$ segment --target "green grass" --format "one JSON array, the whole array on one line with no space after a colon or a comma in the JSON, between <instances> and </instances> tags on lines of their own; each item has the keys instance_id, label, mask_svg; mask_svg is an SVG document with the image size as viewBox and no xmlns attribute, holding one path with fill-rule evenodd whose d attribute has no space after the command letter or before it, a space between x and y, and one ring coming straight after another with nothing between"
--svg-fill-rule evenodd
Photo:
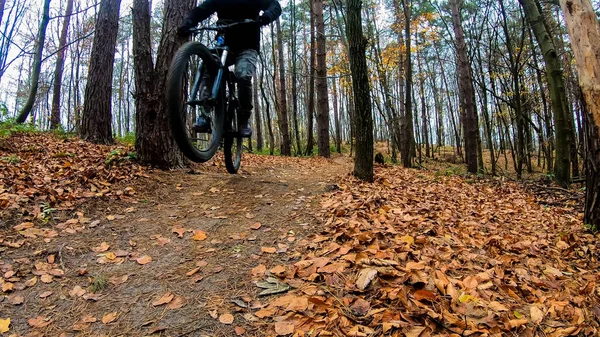
<instances>
[{"instance_id":1,"label":"green grass","mask_svg":"<svg viewBox=\"0 0 600 337\"><path fill-rule=\"evenodd\" d=\"M14 133L25 132L40 132L33 124L26 123L22 124L16 123L15 119L11 118L0 121L0 138L6 138L10 136Z\"/></svg>"},{"instance_id":2,"label":"green grass","mask_svg":"<svg viewBox=\"0 0 600 337\"><path fill-rule=\"evenodd\" d=\"M116 139L117 141L126 145L130 145L131 146L135 145L135 134L134 132L130 132L122 136L117 136Z\"/></svg>"}]
</instances>

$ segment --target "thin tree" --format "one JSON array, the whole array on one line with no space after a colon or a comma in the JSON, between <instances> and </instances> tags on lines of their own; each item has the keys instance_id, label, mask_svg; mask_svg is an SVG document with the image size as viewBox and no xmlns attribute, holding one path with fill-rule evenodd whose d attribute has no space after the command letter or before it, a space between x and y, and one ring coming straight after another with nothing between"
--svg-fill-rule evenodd
<instances>
[{"instance_id":1,"label":"thin tree","mask_svg":"<svg viewBox=\"0 0 600 337\"><path fill-rule=\"evenodd\" d=\"M60 124L60 112L62 81L62 77L64 68L67 36L73 5L73 0L68 0L67 3L59 42L57 58L54 75L53 95L51 116L50 121L50 129L56 129Z\"/></svg>"},{"instance_id":2,"label":"thin tree","mask_svg":"<svg viewBox=\"0 0 600 337\"><path fill-rule=\"evenodd\" d=\"M289 131L286 91L285 70L282 33L279 19L275 21L277 34L277 47L279 71L279 83L280 81L279 90L279 118L278 118L280 130L282 138L280 149L281 151L281 155L287 156L291 156L291 143Z\"/></svg>"},{"instance_id":3,"label":"thin tree","mask_svg":"<svg viewBox=\"0 0 600 337\"><path fill-rule=\"evenodd\" d=\"M83 114L80 136L89 142L108 144L113 142L112 129L112 83L116 43L117 39L120 4L121 0L102 0L99 8L88 74L88 80L85 90Z\"/></svg>"},{"instance_id":4,"label":"thin tree","mask_svg":"<svg viewBox=\"0 0 600 337\"><path fill-rule=\"evenodd\" d=\"M313 154L314 140L314 107L315 95L314 91L315 85L315 51L316 47L315 26L315 20L313 0L308 0L310 11L310 45L309 68L308 102L307 113L307 142L306 155L309 156Z\"/></svg>"},{"instance_id":5,"label":"thin tree","mask_svg":"<svg viewBox=\"0 0 600 337\"><path fill-rule=\"evenodd\" d=\"M347 5L347 36L349 47L349 58L352 77L352 84L354 95L355 112L353 121L356 140L356 152L354 164L354 175L360 179L369 182L373 182L373 125L370 94L368 71L366 59L366 51L367 41L362 32L362 25L361 14L362 0L348 0Z\"/></svg>"},{"instance_id":6,"label":"thin tree","mask_svg":"<svg viewBox=\"0 0 600 337\"><path fill-rule=\"evenodd\" d=\"M49 12L50 0L45 0L43 5L42 18L39 27L36 41L36 45L30 81L29 92L27 100L18 115L16 121L23 124L26 120L34 105L37 94L42 61L42 55L44 47L47 27L50 19L49 16Z\"/></svg>"},{"instance_id":7,"label":"thin tree","mask_svg":"<svg viewBox=\"0 0 600 337\"><path fill-rule=\"evenodd\" d=\"M316 56L317 65L316 72L317 110L318 139L317 137L318 152L319 156L326 157L330 157L329 136L329 104L327 84L326 44L325 31L325 27L323 11L323 0L314 0L315 27L316 31L316 47L317 51Z\"/></svg>"},{"instance_id":8,"label":"thin tree","mask_svg":"<svg viewBox=\"0 0 600 337\"><path fill-rule=\"evenodd\" d=\"M570 135L569 124L566 115L568 113L566 91L563 76L563 72L558 57L552 36L543 16L542 16L539 3L535 0L519 0L522 6L526 17L532 29L537 42L541 50L546 66L546 77L551 98L555 129L555 138L556 152L554 170L555 179L558 184L565 186L569 184L570 178Z\"/></svg>"},{"instance_id":9,"label":"thin tree","mask_svg":"<svg viewBox=\"0 0 600 337\"><path fill-rule=\"evenodd\" d=\"M468 172L477 173L478 167L478 157L477 153L478 139L478 125L474 90L470 64L468 58L461 17L459 6L459 0L451 0L450 4L452 11L452 18L455 35L458 62L457 66L458 70L459 95L460 107L462 116L465 139L465 155Z\"/></svg>"}]
</instances>

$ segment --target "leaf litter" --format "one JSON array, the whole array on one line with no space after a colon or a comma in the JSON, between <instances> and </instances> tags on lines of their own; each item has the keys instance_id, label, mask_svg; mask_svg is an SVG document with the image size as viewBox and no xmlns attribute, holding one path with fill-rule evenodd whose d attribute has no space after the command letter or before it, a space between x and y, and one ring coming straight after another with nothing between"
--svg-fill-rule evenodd
<instances>
[{"instance_id":1,"label":"leaf litter","mask_svg":"<svg viewBox=\"0 0 600 337\"><path fill-rule=\"evenodd\" d=\"M326 222L321 232L313 234L292 253L301 258L286 267L287 273L277 273L256 284L274 287L279 282L293 285L291 289L254 313L259 319L274 319L272 330L276 335L363 336L501 336L508 335L531 336L596 336L599 332L600 313L598 279L598 237L582 229L579 205L569 204L553 207L544 206L530 193L512 182L468 180L458 177L441 177L431 172L392 167L377 169L375 183L369 184L348 176L338 183L339 190L322 196L321 217ZM261 277L268 268L261 265L252 270L253 277ZM308 306L299 311L289 304L297 302L304 299Z\"/></svg>"}]
</instances>

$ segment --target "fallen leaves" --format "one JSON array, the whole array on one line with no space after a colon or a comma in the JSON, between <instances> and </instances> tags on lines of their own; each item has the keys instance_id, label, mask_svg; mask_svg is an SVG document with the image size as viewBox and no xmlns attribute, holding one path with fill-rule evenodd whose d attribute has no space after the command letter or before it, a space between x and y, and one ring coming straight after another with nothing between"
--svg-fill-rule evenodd
<instances>
[{"instance_id":1,"label":"fallen leaves","mask_svg":"<svg viewBox=\"0 0 600 337\"><path fill-rule=\"evenodd\" d=\"M359 290L364 290L377 275L377 270L369 268L365 268L360 271L358 277L356 281L356 285Z\"/></svg>"},{"instance_id":2,"label":"fallen leaves","mask_svg":"<svg viewBox=\"0 0 600 337\"><path fill-rule=\"evenodd\" d=\"M152 257L148 255L144 255L136 259L136 262L141 265L144 265L150 263L152 261Z\"/></svg>"},{"instance_id":3,"label":"fallen leaves","mask_svg":"<svg viewBox=\"0 0 600 337\"><path fill-rule=\"evenodd\" d=\"M101 320L104 325L108 324L116 320L118 316L118 312L112 312L104 315Z\"/></svg>"},{"instance_id":4,"label":"fallen leaves","mask_svg":"<svg viewBox=\"0 0 600 337\"><path fill-rule=\"evenodd\" d=\"M232 324L234 320L234 318L232 314L226 313L219 316L219 321L224 324Z\"/></svg>"},{"instance_id":5,"label":"fallen leaves","mask_svg":"<svg viewBox=\"0 0 600 337\"><path fill-rule=\"evenodd\" d=\"M10 144L10 150L0 147L0 157L18 156L19 163L12 165L0 165L0 188L0 205L0 209L6 209L20 213L38 214L39 220L43 216L39 211L39 204L48 203L53 209L72 208L89 198L106 197L113 199L123 199L134 194L133 188L120 186L117 182L133 181L137 177L145 174L147 169L128 159L128 153L134 150L130 147L97 145L75 138L65 138L46 133L13 133L4 142ZM40 231L23 232L28 237L39 236ZM28 230L24 227L18 227L17 231Z\"/></svg>"},{"instance_id":6,"label":"fallen leaves","mask_svg":"<svg viewBox=\"0 0 600 337\"><path fill-rule=\"evenodd\" d=\"M207 233L201 230L195 230L192 239L196 241L204 241L207 237Z\"/></svg>"},{"instance_id":7,"label":"fallen leaves","mask_svg":"<svg viewBox=\"0 0 600 337\"><path fill-rule=\"evenodd\" d=\"M272 254L276 253L277 249L274 247L261 247L261 252L265 253Z\"/></svg>"},{"instance_id":8,"label":"fallen leaves","mask_svg":"<svg viewBox=\"0 0 600 337\"><path fill-rule=\"evenodd\" d=\"M175 295L173 293L169 292L168 292L164 294L159 298L155 299L152 303L152 306L156 307L161 305L166 304L172 301Z\"/></svg>"},{"instance_id":9,"label":"fallen leaves","mask_svg":"<svg viewBox=\"0 0 600 337\"><path fill-rule=\"evenodd\" d=\"M4 319L0 318L0 333L5 333L9 331L10 329L10 325L11 321L10 318Z\"/></svg>"},{"instance_id":10,"label":"fallen leaves","mask_svg":"<svg viewBox=\"0 0 600 337\"><path fill-rule=\"evenodd\" d=\"M76 285L73 289L69 291L69 295L72 297L79 297L83 296L86 292L87 291L78 285Z\"/></svg>"},{"instance_id":11,"label":"fallen leaves","mask_svg":"<svg viewBox=\"0 0 600 337\"><path fill-rule=\"evenodd\" d=\"M265 274L266 270L266 266L263 264L261 264L257 266L253 268L252 267L251 273L254 278L261 277Z\"/></svg>"},{"instance_id":12,"label":"fallen leaves","mask_svg":"<svg viewBox=\"0 0 600 337\"><path fill-rule=\"evenodd\" d=\"M38 316L34 318L32 318L27 320L27 322L31 327L36 328L43 328L49 325L53 322L53 319L42 316Z\"/></svg>"},{"instance_id":13,"label":"fallen leaves","mask_svg":"<svg viewBox=\"0 0 600 337\"><path fill-rule=\"evenodd\" d=\"M340 189L323 197L321 220L324 224L319 232L298 243L293 256L302 256L294 264L267 268L262 263L252 269L252 277L270 279L255 284L270 292L287 292L253 313L257 319L272 320L276 335L292 334L298 330L316 335L371 336L382 330L385 336L476 335L529 335L536 329L546 336L567 336L574 333L584 336L597 336L600 326L585 314L586 310L600 319L595 271L600 265L583 257L598 253L598 237L582 232L578 216L572 208L544 208L519 187L511 183L491 184L484 181L467 182L457 177L438 177L433 173L392 167L378 171L375 184L365 184L351 177L344 178L338 185ZM261 253L276 253L276 248L262 246ZM292 285L291 289L278 289L277 282Z\"/></svg>"},{"instance_id":14,"label":"fallen leaves","mask_svg":"<svg viewBox=\"0 0 600 337\"><path fill-rule=\"evenodd\" d=\"M275 323L275 332L276 332L278 336L283 336L291 334L294 332L294 324L293 322L285 321L280 321Z\"/></svg>"},{"instance_id":15,"label":"fallen leaves","mask_svg":"<svg viewBox=\"0 0 600 337\"><path fill-rule=\"evenodd\" d=\"M24 302L24 298L22 295L16 294L12 294L8 296L8 302L13 305L19 305L23 303Z\"/></svg>"}]
</instances>

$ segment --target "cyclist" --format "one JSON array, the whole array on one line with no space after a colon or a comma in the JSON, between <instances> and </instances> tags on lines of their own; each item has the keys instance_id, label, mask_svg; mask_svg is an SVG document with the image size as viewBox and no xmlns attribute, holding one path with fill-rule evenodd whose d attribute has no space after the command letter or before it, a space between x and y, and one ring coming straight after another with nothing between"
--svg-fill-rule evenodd
<instances>
[{"instance_id":1,"label":"cyclist","mask_svg":"<svg viewBox=\"0 0 600 337\"><path fill-rule=\"evenodd\" d=\"M182 24L178 29L178 33L183 36L190 36L190 29L195 28L198 23L206 19L216 12L218 17L219 21L233 21L256 20L256 24L241 25L233 27L226 32L225 41L231 53L235 58L235 75L237 79L239 102L238 118L239 132L242 137L250 137L252 132L249 124L249 120L253 106L252 101L252 79L256 70L260 41L260 27L269 24L277 19L281 13L281 6L277 0L206 0L201 4L190 11ZM198 132L210 132L210 119L206 116L200 115L193 128ZM213 82L209 76L204 76L201 87L200 98L206 98L208 86Z\"/></svg>"}]
</instances>

